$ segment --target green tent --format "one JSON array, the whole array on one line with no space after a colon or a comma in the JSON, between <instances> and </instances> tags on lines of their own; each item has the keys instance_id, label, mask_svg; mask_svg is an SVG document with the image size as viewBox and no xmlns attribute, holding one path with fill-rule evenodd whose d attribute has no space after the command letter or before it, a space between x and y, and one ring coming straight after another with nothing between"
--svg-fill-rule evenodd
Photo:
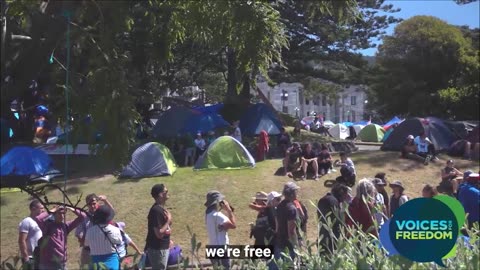
<instances>
[{"instance_id":1,"label":"green tent","mask_svg":"<svg viewBox=\"0 0 480 270\"><path fill-rule=\"evenodd\" d=\"M230 136L221 136L211 143L205 152L198 159L194 167L195 170L212 169L232 169L251 168L255 166L255 160L247 149L236 139Z\"/></svg>"},{"instance_id":2,"label":"green tent","mask_svg":"<svg viewBox=\"0 0 480 270\"><path fill-rule=\"evenodd\" d=\"M142 178L167 175L172 175L176 171L177 167L174 157L168 148L161 144L156 142L149 142L136 149L132 155L132 160L128 166L127 165L119 176L123 178Z\"/></svg>"},{"instance_id":3,"label":"green tent","mask_svg":"<svg viewBox=\"0 0 480 270\"><path fill-rule=\"evenodd\" d=\"M366 142L381 142L384 136L385 132L385 130L380 126L375 124L371 124L366 126L362 129L358 135L361 141Z\"/></svg>"}]
</instances>

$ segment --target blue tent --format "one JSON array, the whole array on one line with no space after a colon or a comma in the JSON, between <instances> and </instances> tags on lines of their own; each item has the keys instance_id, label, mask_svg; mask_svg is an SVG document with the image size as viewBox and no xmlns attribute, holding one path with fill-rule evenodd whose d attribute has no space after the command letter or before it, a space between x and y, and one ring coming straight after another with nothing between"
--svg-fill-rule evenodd
<instances>
[{"instance_id":1,"label":"blue tent","mask_svg":"<svg viewBox=\"0 0 480 270\"><path fill-rule=\"evenodd\" d=\"M231 126L228 122L223 119L223 117L216 113L204 113L200 114L195 114L188 118L184 126L180 131L182 133L186 133L195 134L200 131L200 132L205 133L214 129L224 127Z\"/></svg>"},{"instance_id":2,"label":"blue tent","mask_svg":"<svg viewBox=\"0 0 480 270\"><path fill-rule=\"evenodd\" d=\"M193 107L193 109L198 111L202 113L212 113L219 114L221 109L223 109L224 105L225 104L219 103L221 104L217 104L208 106L201 106Z\"/></svg>"},{"instance_id":3,"label":"blue tent","mask_svg":"<svg viewBox=\"0 0 480 270\"><path fill-rule=\"evenodd\" d=\"M270 135L275 135L280 134L280 129L282 125L275 112L268 106L262 103L256 103L258 104L251 105L240 119L240 127L242 134L250 136L254 136L259 134L263 129Z\"/></svg>"},{"instance_id":4,"label":"blue tent","mask_svg":"<svg viewBox=\"0 0 480 270\"><path fill-rule=\"evenodd\" d=\"M366 126L372 123L370 121L362 120L363 121L354 122L353 125L359 125Z\"/></svg>"},{"instance_id":5,"label":"blue tent","mask_svg":"<svg viewBox=\"0 0 480 270\"><path fill-rule=\"evenodd\" d=\"M345 125L347 127L355 125L354 124L354 123L346 121L341 123L339 123Z\"/></svg>"},{"instance_id":6,"label":"blue tent","mask_svg":"<svg viewBox=\"0 0 480 270\"><path fill-rule=\"evenodd\" d=\"M186 122L190 118L195 114L201 114L200 112L184 107L173 107L162 114L158 119L156 123L151 132L152 136L157 137L174 137L178 135L184 127Z\"/></svg>"},{"instance_id":7,"label":"blue tent","mask_svg":"<svg viewBox=\"0 0 480 270\"><path fill-rule=\"evenodd\" d=\"M393 125L398 123L398 124L402 122L402 121L404 121L396 116L395 116L384 125L383 124L383 128L386 130L388 129Z\"/></svg>"},{"instance_id":8,"label":"blue tent","mask_svg":"<svg viewBox=\"0 0 480 270\"><path fill-rule=\"evenodd\" d=\"M22 146L13 148L1 157L0 175L1 175L0 187L19 187L30 184L49 182L54 177L62 175L58 170L53 169L52 165L52 161L48 155L44 151L29 147Z\"/></svg>"},{"instance_id":9,"label":"blue tent","mask_svg":"<svg viewBox=\"0 0 480 270\"><path fill-rule=\"evenodd\" d=\"M52 160L44 151L30 147L21 146L19 147L14 147L4 155L1 158L1 176L14 175L33 175L31 174L43 175L51 170Z\"/></svg>"}]
</instances>

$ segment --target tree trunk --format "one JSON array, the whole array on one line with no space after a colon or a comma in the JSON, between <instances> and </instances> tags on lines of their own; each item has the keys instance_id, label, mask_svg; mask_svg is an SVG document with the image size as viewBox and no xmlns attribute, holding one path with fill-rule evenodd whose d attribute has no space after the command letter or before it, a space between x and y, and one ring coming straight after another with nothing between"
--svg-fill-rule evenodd
<instances>
[{"instance_id":1,"label":"tree trunk","mask_svg":"<svg viewBox=\"0 0 480 270\"><path fill-rule=\"evenodd\" d=\"M237 67L236 62L236 55L234 50L230 47L228 47L226 52L227 56L227 71L228 69L227 78L227 91L225 99L225 103L229 104L236 103L237 103L237 96L238 98L237 89L237 76L236 71Z\"/></svg>"}]
</instances>

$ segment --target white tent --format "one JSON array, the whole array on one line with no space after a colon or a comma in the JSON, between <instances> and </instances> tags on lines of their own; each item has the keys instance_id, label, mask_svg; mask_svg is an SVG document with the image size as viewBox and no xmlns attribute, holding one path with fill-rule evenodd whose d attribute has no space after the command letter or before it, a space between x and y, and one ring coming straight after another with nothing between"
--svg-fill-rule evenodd
<instances>
[{"instance_id":1,"label":"white tent","mask_svg":"<svg viewBox=\"0 0 480 270\"><path fill-rule=\"evenodd\" d=\"M353 125L354 128L356 133L357 133L357 135L359 134L361 130L366 126L363 125Z\"/></svg>"},{"instance_id":2,"label":"white tent","mask_svg":"<svg viewBox=\"0 0 480 270\"><path fill-rule=\"evenodd\" d=\"M349 135L349 130L345 125L341 124L337 124L335 125L329 129L329 133L335 138L340 139L346 139Z\"/></svg>"},{"instance_id":3,"label":"white tent","mask_svg":"<svg viewBox=\"0 0 480 270\"><path fill-rule=\"evenodd\" d=\"M336 124L332 122L333 121L327 120L325 122L324 120L324 125L326 128L330 128L334 126Z\"/></svg>"}]
</instances>

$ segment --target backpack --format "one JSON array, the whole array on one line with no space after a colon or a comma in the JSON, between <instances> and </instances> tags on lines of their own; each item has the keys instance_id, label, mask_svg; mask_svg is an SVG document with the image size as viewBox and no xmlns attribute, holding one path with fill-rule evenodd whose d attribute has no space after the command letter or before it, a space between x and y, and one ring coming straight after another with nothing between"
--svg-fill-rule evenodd
<instances>
[{"instance_id":1,"label":"backpack","mask_svg":"<svg viewBox=\"0 0 480 270\"><path fill-rule=\"evenodd\" d=\"M256 242L260 242L262 243L266 240L264 239L270 240L273 235L273 230L271 225L269 219L268 215L265 213L266 214L259 215L256 220L254 225L251 230L250 236L252 237L253 236L256 241Z\"/></svg>"}]
</instances>

